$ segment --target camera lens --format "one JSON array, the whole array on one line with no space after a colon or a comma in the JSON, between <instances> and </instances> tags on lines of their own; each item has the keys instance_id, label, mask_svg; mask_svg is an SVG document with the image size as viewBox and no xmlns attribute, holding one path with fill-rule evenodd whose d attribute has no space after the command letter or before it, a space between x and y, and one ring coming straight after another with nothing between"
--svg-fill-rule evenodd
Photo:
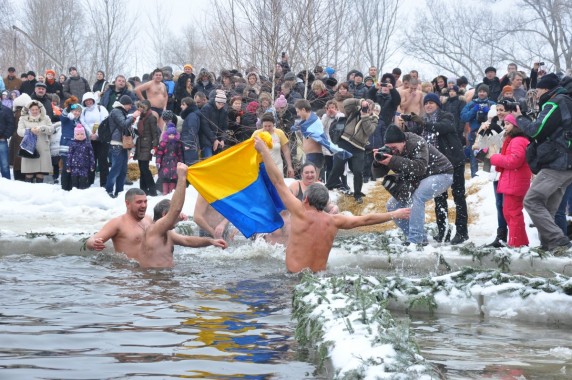
<instances>
[{"instance_id":1,"label":"camera lens","mask_svg":"<svg viewBox=\"0 0 572 380\"><path fill-rule=\"evenodd\" d=\"M375 160L378 161L382 161L384 159L385 155L379 152L376 152L374 156Z\"/></svg>"}]
</instances>

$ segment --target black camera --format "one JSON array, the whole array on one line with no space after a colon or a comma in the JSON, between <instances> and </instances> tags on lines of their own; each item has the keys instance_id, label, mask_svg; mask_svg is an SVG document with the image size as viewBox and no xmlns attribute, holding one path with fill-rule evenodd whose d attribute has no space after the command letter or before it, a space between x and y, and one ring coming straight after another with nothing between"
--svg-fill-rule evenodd
<instances>
[{"instance_id":1,"label":"black camera","mask_svg":"<svg viewBox=\"0 0 572 380\"><path fill-rule=\"evenodd\" d=\"M410 114L401 114L401 116L400 116L402 120L408 122L406 121L411 121L412 119L412 115Z\"/></svg>"},{"instance_id":2,"label":"black camera","mask_svg":"<svg viewBox=\"0 0 572 380\"><path fill-rule=\"evenodd\" d=\"M376 161L381 161L385 159L387 155L389 155L393 153L393 152L392 148L385 145L378 149L379 150L375 153L374 157Z\"/></svg>"},{"instance_id":3,"label":"black camera","mask_svg":"<svg viewBox=\"0 0 572 380\"><path fill-rule=\"evenodd\" d=\"M517 107L519 107L522 113L526 113L528 108L525 100L517 101L515 101L511 99L503 99L503 100L498 103L502 105L503 105L505 109L506 112L512 112L517 111Z\"/></svg>"},{"instance_id":4,"label":"black camera","mask_svg":"<svg viewBox=\"0 0 572 380\"><path fill-rule=\"evenodd\" d=\"M379 86L384 87L388 87L388 84L386 83L381 83L381 85Z\"/></svg>"},{"instance_id":5,"label":"black camera","mask_svg":"<svg viewBox=\"0 0 572 380\"><path fill-rule=\"evenodd\" d=\"M369 111L369 105L367 106L362 106L361 108L361 112L364 113L368 113Z\"/></svg>"},{"instance_id":6,"label":"black camera","mask_svg":"<svg viewBox=\"0 0 572 380\"><path fill-rule=\"evenodd\" d=\"M538 62L539 67L540 66L544 66L545 64L545 62Z\"/></svg>"}]
</instances>

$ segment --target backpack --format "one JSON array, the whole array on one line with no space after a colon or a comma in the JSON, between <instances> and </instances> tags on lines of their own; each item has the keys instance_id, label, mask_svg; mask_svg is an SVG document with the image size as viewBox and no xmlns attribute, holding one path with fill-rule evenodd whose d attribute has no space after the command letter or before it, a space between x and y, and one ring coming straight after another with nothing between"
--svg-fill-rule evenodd
<instances>
[{"instance_id":1,"label":"backpack","mask_svg":"<svg viewBox=\"0 0 572 380\"><path fill-rule=\"evenodd\" d=\"M97 132L98 134L98 140L103 143L109 143L111 142L112 134L109 121L109 116L103 120L101 121Z\"/></svg>"},{"instance_id":2,"label":"backpack","mask_svg":"<svg viewBox=\"0 0 572 380\"><path fill-rule=\"evenodd\" d=\"M339 141L344 131L347 120L347 118L345 117L339 117L331 126L330 124L329 135L330 139L332 143L337 144Z\"/></svg>"}]
</instances>

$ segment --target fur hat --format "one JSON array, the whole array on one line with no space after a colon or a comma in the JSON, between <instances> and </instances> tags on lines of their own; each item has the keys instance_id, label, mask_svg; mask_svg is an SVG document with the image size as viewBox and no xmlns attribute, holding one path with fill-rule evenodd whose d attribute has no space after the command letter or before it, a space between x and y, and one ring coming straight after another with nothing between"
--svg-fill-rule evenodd
<instances>
[{"instance_id":1,"label":"fur hat","mask_svg":"<svg viewBox=\"0 0 572 380\"><path fill-rule=\"evenodd\" d=\"M280 95L276 100L274 104L275 108L280 108L285 107L288 105L287 101L284 96L285 95Z\"/></svg>"},{"instance_id":2,"label":"fur hat","mask_svg":"<svg viewBox=\"0 0 572 380\"><path fill-rule=\"evenodd\" d=\"M557 75L553 73L549 73L551 74L544 75L538 82L536 86L536 88L551 90L555 88L559 85L560 81Z\"/></svg>"},{"instance_id":3,"label":"fur hat","mask_svg":"<svg viewBox=\"0 0 572 380\"><path fill-rule=\"evenodd\" d=\"M384 73L381 78L380 82L383 83L391 83L394 88L395 86L395 77L390 73Z\"/></svg>"},{"instance_id":4,"label":"fur hat","mask_svg":"<svg viewBox=\"0 0 572 380\"><path fill-rule=\"evenodd\" d=\"M134 103L129 95L122 95L119 100L119 103L123 105L131 105Z\"/></svg>"},{"instance_id":5,"label":"fur hat","mask_svg":"<svg viewBox=\"0 0 572 380\"><path fill-rule=\"evenodd\" d=\"M423 103L424 105L429 102L434 102L439 108L442 105L438 95L434 93L428 93L424 98Z\"/></svg>"},{"instance_id":6,"label":"fur hat","mask_svg":"<svg viewBox=\"0 0 572 380\"><path fill-rule=\"evenodd\" d=\"M515 118L512 114L509 114L505 116L504 121L507 122L508 122L514 126L518 127L518 126L517 122Z\"/></svg>"},{"instance_id":7,"label":"fur hat","mask_svg":"<svg viewBox=\"0 0 572 380\"><path fill-rule=\"evenodd\" d=\"M82 141L86 139L86 133L84 127L80 124L76 124L76 126L74 129L74 139Z\"/></svg>"},{"instance_id":8,"label":"fur hat","mask_svg":"<svg viewBox=\"0 0 572 380\"><path fill-rule=\"evenodd\" d=\"M226 93L224 90L216 90L215 102L220 103L225 103L227 102L227 98Z\"/></svg>"},{"instance_id":9,"label":"fur hat","mask_svg":"<svg viewBox=\"0 0 572 380\"><path fill-rule=\"evenodd\" d=\"M398 126L394 124L390 124L387 129L385 133L385 143L392 143L403 142L407 139L404 133Z\"/></svg>"}]
</instances>

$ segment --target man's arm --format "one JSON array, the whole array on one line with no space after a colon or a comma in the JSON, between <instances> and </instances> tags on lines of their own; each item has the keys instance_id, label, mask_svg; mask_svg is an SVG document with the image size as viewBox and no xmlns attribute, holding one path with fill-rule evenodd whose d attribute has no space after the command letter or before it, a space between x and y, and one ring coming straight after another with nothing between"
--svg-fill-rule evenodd
<instances>
[{"instance_id":1,"label":"man's arm","mask_svg":"<svg viewBox=\"0 0 572 380\"><path fill-rule=\"evenodd\" d=\"M211 236L215 236L215 229L209 225L205 217L207 210L208 206L209 206L205 199L199 194L197 196L193 217L194 222L203 230L210 234Z\"/></svg>"},{"instance_id":2,"label":"man's arm","mask_svg":"<svg viewBox=\"0 0 572 380\"><path fill-rule=\"evenodd\" d=\"M211 245L222 248L224 249L228 247L226 241L222 239L216 239L204 237L188 236L182 235L173 231L170 233L171 237L174 244L186 247L192 247L194 248L210 246Z\"/></svg>"},{"instance_id":3,"label":"man's arm","mask_svg":"<svg viewBox=\"0 0 572 380\"><path fill-rule=\"evenodd\" d=\"M265 142L258 137L254 137L254 142L256 150L261 154L266 168L267 173L271 181L277 190L280 197L288 210L289 211L294 214L300 215L304 213L303 205L292 193L285 183L280 170L274 163L269 150Z\"/></svg>"},{"instance_id":4,"label":"man's arm","mask_svg":"<svg viewBox=\"0 0 572 380\"><path fill-rule=\"evenodd\" d=\"M153 227L148 234L163 235L170 231L178 220L184 204L186 188L186 178L188 167L183 163L179 162L177 165L177 176L178 176L176 188L171 200L170 206L167 214L156 221Z\"/></svg>"},{"instance_id":5,"label":"man's arm","mask_svg":"<svg viewBox=\"0 0 572 380\"><path fill-rule=\"evenodd\" d=\"M100 251L106 248L105 243L107 240L112 239L116 236L119 231L120 217L116 217L107 222L102 228L99 232L89 238L86 242L86 248L91 251Z\"/></svg>"},{"instance_id":6,"label":"man's arm","mask_svg":"<svg viewBox=\"0 0 572 380\"><path fill-rule=\"evenodd\" d=\"M339 214L333 215L333 219L335 224L338 229L351 229L357 227L378 224L397 219L408 219L410 215L410 208L402 208L391 212L381 213L377 213L359 216L350 216Z\"/></svg>"},{"instance_id":7,"label":"man's arm","mask_svg":"<svg viewBox=\"0 0 572 380\"><path fill-rule=\"evenodd\" d=\"M142 92L145 91L151 87L152 81L149 81L145 83L140 85L134 89L135 94L139 100L145 100L144 96L143 96Z\"/></svg>"}]
</instances>

